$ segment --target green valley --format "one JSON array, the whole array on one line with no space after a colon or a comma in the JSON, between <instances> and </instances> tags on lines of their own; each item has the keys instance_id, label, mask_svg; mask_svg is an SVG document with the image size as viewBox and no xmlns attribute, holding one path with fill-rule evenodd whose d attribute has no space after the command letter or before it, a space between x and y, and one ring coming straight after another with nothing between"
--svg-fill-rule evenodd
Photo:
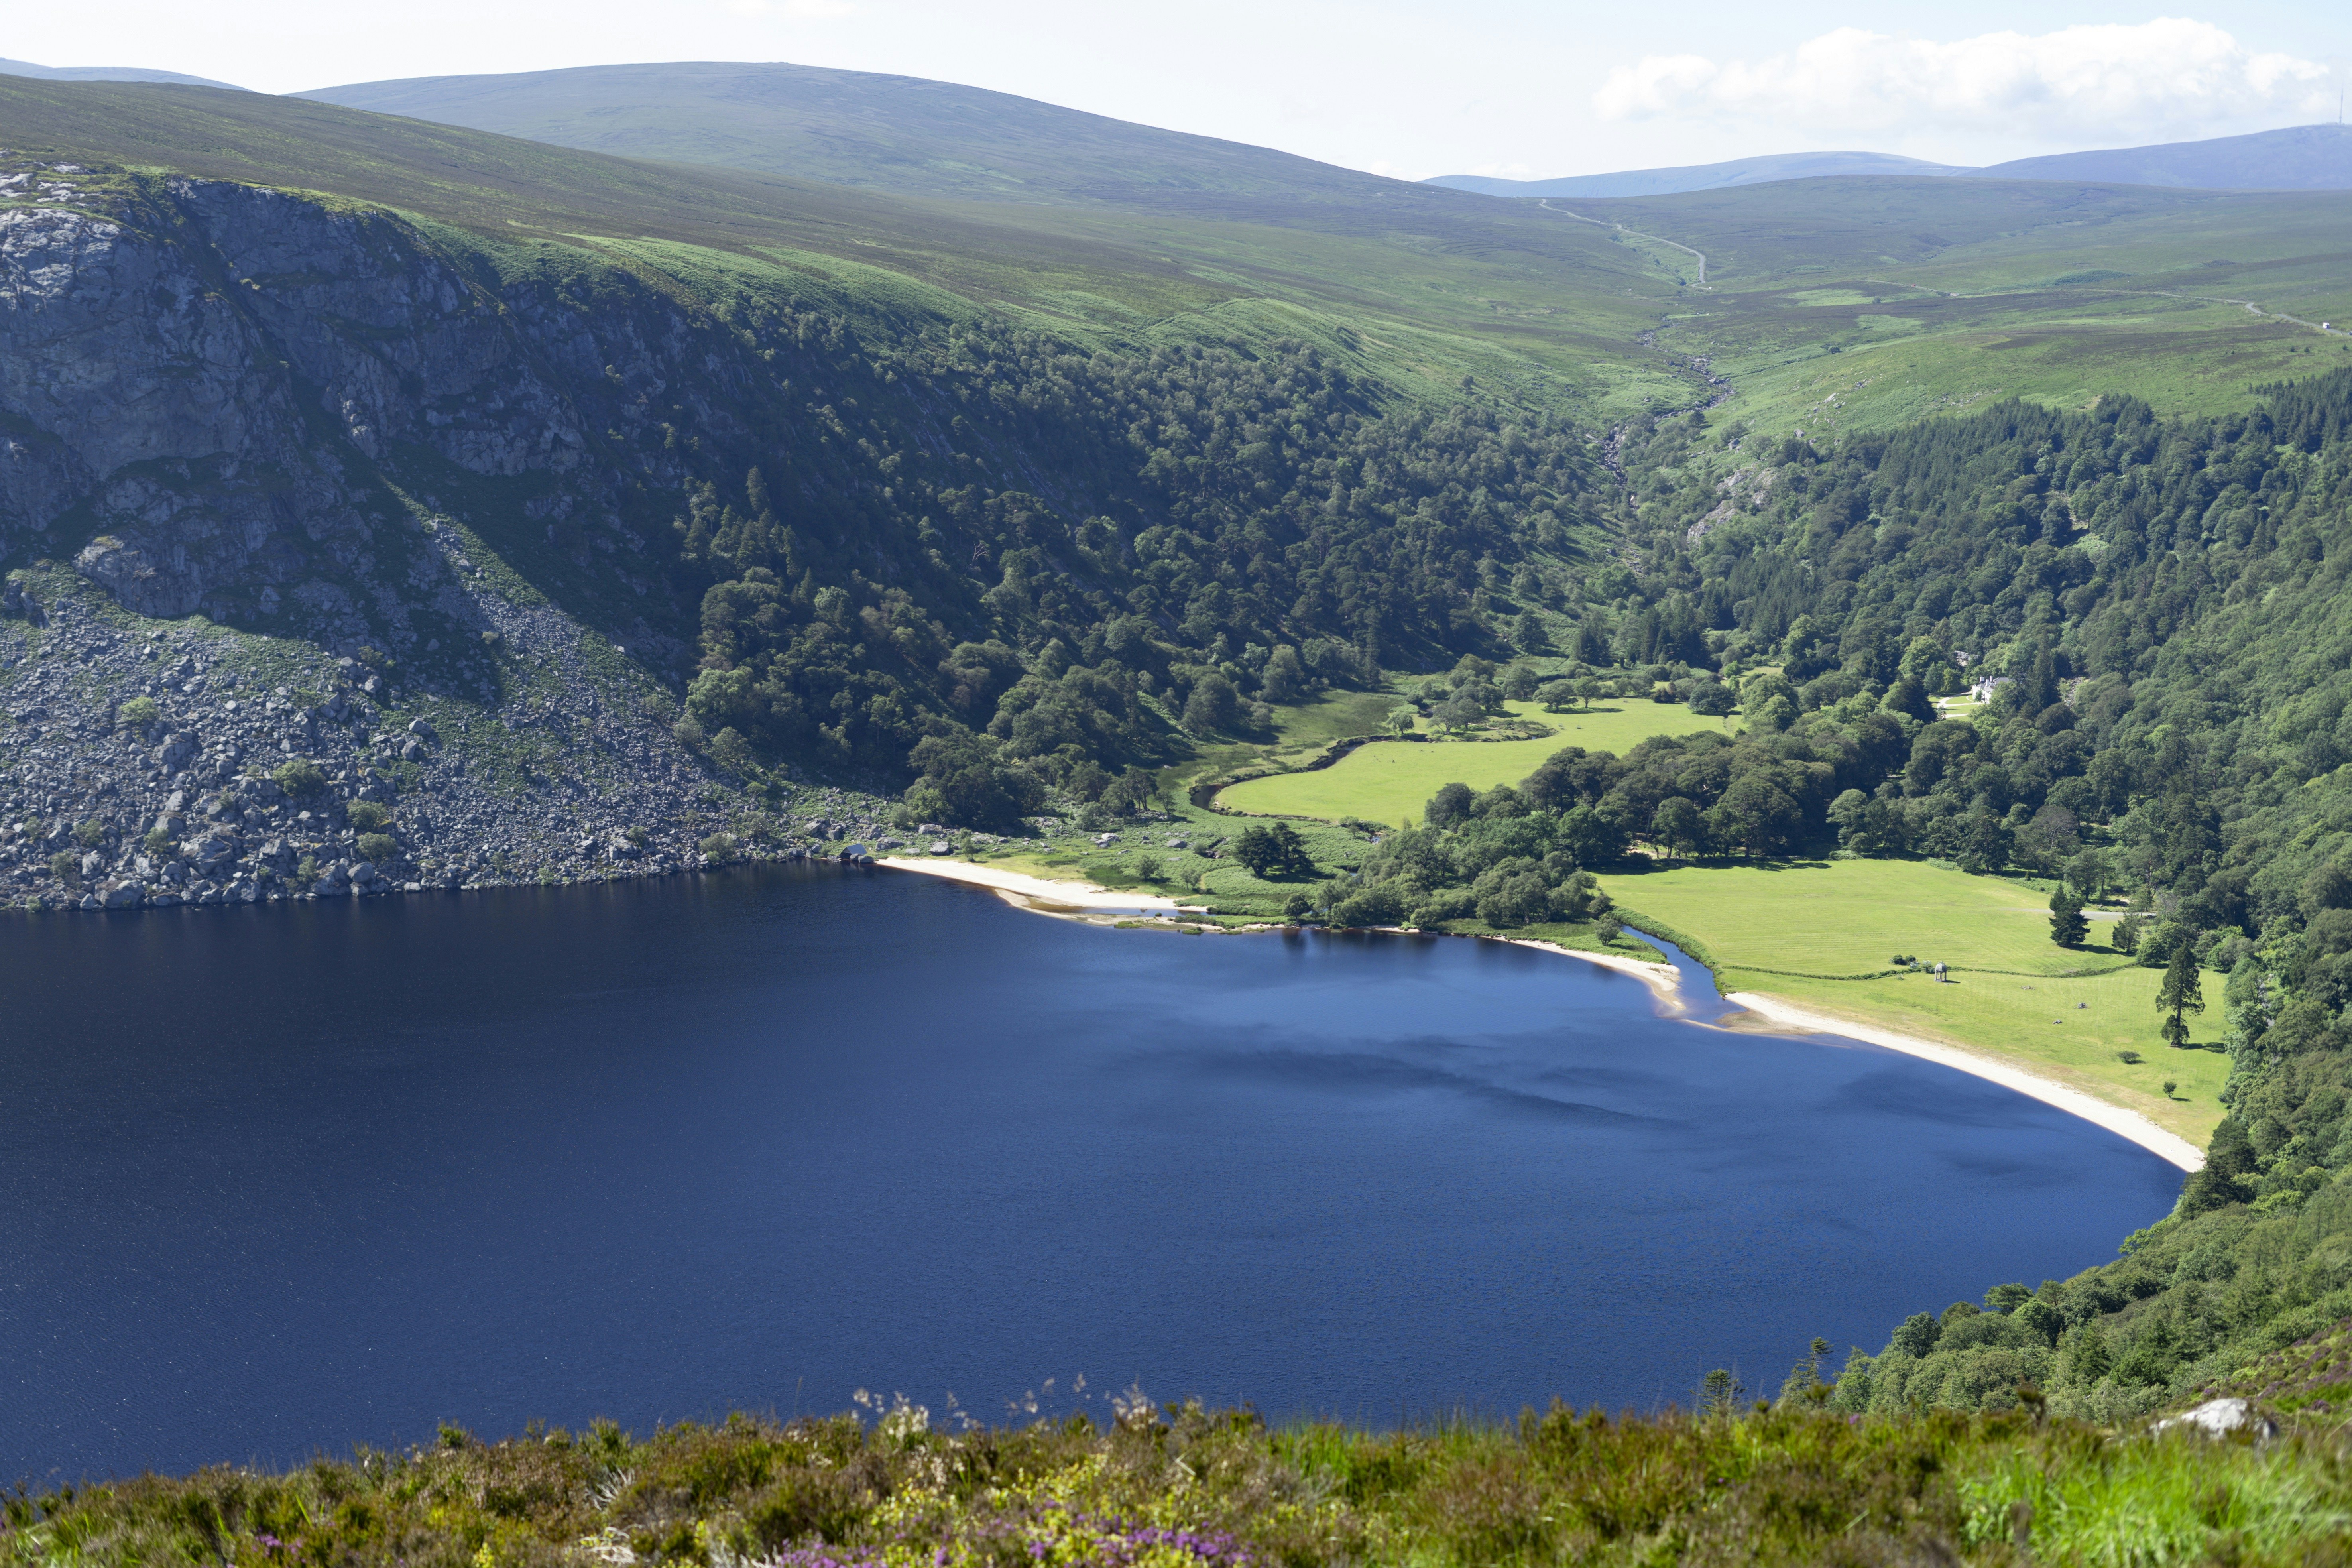
<instances>
[{"instance_id":1,"label":"green valley","mask_svg":"<svg viewBox=\"0 0 2352 1568\"><path fill-rule=\"evenodd\" d=\"M1916 1315L1832 1375L1813 1351L1775 1408L1613 1423L1562 1412L1380 1438L1188 1410L975 1436L803 1420L424 1450L265 1480L244 1474L8 1503L0 1561L219 1555L257 1530L436 1561L745 1563L818 1540L956 1561L1087 1552L1062 1501L1255 1542L1216 1562L1635 1560L1670 1538L1820 1551L1832 1516L1893 1562L1927 1540L2022 1555L2002 1521L2080 1460L2084 1553L2159 1498L2172 1552L2263 1551L2342 1502L2309 1448L2227 1449L2235 1490L2189 1503L2165 1443L2113 1451L2101 1435L2225 1386L2352 1312L2352 196L2000 180L1837 177L1614 200L1482 197L932 83L793 68L681 66L373 83L295 99L187 86L0 77L0 843L12 907L100 911L580 881L909 847L1185 902L1161 931L1307 924L1532 940L1625 959L1680 942L1732 989L1968 1048L2100 1096L2208 1150L2174 1208L2100 1268ZM1563 1454L1635 1479L1680 1466L1673 1493L1562 1491Z\"/></svg>"},{"instance_id":2,"label":"green valley","mask_svg":"<svg viewBox=\"0 0 2352 1568\"><path fill-rule=\"evenodd\" d=\"M2072 409L2105 394L2127 390L2166 414L2208 414L2248 406L2254 384L2351 363L2352 341L2319 324L2352 319L2352 194L2216 192L1999 181L1818 179L1657 198L1542 202L1541 206L1689 245L1707 256L1706 289L1686 289L1658 342L1700 357L1740 391L1723 416L1775 436L1801 428L1818 440L2020 397Z\"/></svg>"}]
</instances>

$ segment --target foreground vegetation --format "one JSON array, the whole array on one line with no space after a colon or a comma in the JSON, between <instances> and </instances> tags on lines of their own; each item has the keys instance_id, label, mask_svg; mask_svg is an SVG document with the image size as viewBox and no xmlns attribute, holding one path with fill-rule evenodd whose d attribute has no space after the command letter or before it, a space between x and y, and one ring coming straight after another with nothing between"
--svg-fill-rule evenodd
<instances>
[{"instance_id":1,"label":"foreground vegetation","mask_svg":"<svg viewBox=\"0 0 2352 1568\"><path fill-rule=\"evenodd\" d=\"M486 1444L449 1427L433 1447L320 1461L284 1475L226 1468L10 1498L0 1530L0 1564L236 1563L521 1568L535 1564L979 1565L1414 1564L1839 1563L2290 1563L2341 1562L2352 1543L2352 1477L2332 1436L2293 1436L2269 1445L2108 1430L2034 1412L1858 1417L1820 1410L1821 1387L1801 1370L1777 1405L1741 1411L1722 1382L1703 1414L1612 1418L1556 1405L1507 1426L1464 1421L1381 1434L1318 1424L1271 1430L1251 1411L1161 1410L1133 1394L1098 1424L1082 1414L1012 1427L940 1430L914 1405L783 1424L743 1417L633 1437L607 1424Z\"/></svg>"}]
</instances>

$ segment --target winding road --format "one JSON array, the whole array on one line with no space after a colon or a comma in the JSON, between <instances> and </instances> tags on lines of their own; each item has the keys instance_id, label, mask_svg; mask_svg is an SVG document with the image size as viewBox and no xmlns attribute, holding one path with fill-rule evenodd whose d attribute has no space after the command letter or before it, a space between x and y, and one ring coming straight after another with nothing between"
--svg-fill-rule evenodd
<instances>
[{"instance_id":1,"label":"winding road","mask_svg":"<svg viewBox=\"0 0 2352 1568\"><path fill-rule=\"evenodd\" d=\"M1706 258L1704 253L1692 247L1651 233L1631 229L1625 226L1578 214L1567 209L1551 206L1548 198L1538 198L1537 205L1545 210L1577 220L1622 232L1680 250L1694 257L1698 265L1698 275L1696 286L1704 289L1708 288L1706 279Z\"/></svg>"}]
</instances>

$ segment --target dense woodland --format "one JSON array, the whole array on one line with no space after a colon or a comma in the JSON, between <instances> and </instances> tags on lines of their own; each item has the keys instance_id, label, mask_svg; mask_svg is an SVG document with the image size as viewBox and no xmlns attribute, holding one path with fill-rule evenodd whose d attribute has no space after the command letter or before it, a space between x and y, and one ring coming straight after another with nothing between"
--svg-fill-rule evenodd
<instances>
[{"instance_id":1,"label":"dense woodland","mask_svg":"<svg viewBox=\"0 0 2352 1568\"><path fill-rule=\"evenodd\" d=\"M1586 436L1475 400L1441 413L1393 406L1308 347L1085 353L1036 335L977 324L860 342L838 322L785 313L747 325L799 355L785 414L701 456L702 480L667 530L676 592L699 603L700 665L688 705L703 743L736 768L784 762L892 780L924 774L935 809L976 826L1003 816L1044 785L1096 793L1123 767L1171 761L1195 738L1262 730L1271 705L1496 644L1508 580L1528 589L1530 557L1572 552L1599 468Z\"/></svg>"}]
</instances>

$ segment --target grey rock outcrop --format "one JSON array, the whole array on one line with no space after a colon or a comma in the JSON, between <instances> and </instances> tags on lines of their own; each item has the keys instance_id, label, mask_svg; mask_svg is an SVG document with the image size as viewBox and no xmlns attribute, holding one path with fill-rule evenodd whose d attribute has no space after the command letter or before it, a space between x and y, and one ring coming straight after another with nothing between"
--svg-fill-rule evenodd
<instances>
[{"instance_id":1,"label":"grey rock outcrop","mask_svg":"<svg viewBox=\"0 0 2352 1568\"><path fill-rule=\"evenodd\" d=\"M0 207L0 554L34 543L70 545L76 569L141 616L320 619L365 617L374 586L429 595L435 579L390 584L379 547L401 507L383 481L394 468L552 482L530 505L535 515L583 521L609 545L623 538L614 500L630 483L675 483L684 471L610 447L680 416L732 426L721 408L754 363L722 329L643 287L591 313L566 306L543 281L502 282L397 218L238 184L174 177L89 190L68 184L48 205ZM53 532L68 517L95 519L95 530L68 540Z\"/></svg>"},{"instance_id":2,"label":"grey rock outcrop","mask_svg":"<svg viewBox=\"0 0 2352 1568\"><path fill-rule=\"evenodd\" d=\"M630 270L604 268L593 309L568 294L564 269L505 265L398 216L228 182L55 170L39 202L0 201L0 902L94 909L238 902L675 871L697 863L700 843L786 808L869 824L880 803L829 790L751 797L677 737L677 698L691 668L700 587L668 583L629 510L665 506L707 478L696 450L749 449L746 408L774 405L782 378L746 332ZM780 822L745 838L761 855L794 852ZM313 771L289 796L278 771L299 762Z\"/></svg>"}]
</instances>

